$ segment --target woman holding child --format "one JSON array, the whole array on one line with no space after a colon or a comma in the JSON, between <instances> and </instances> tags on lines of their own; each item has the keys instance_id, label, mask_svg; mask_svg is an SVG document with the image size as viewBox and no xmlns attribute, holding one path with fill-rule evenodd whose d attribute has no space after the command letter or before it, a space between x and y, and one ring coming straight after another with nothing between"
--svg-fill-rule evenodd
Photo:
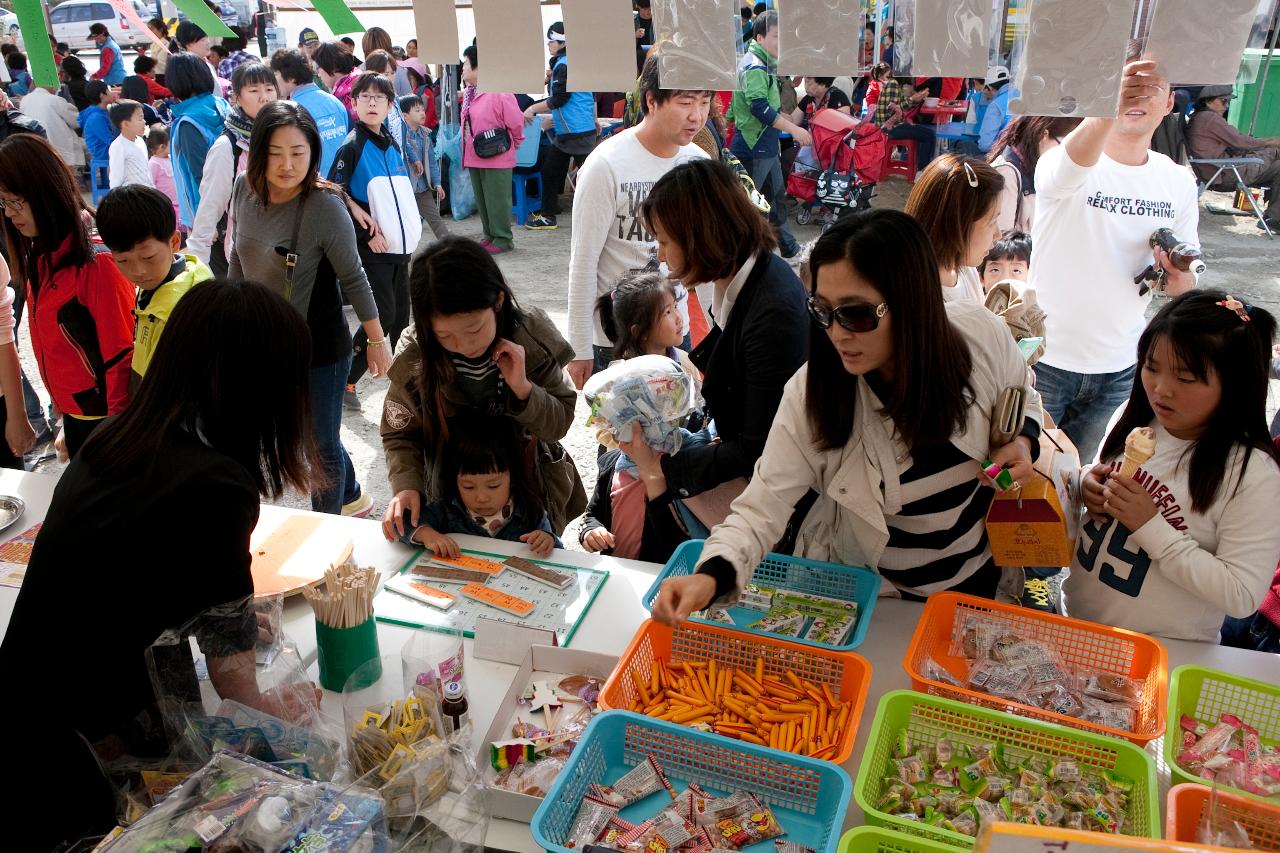
<instances>
[{"instance_id":1,"label":"woman holding child","mask_svg":"<svg viewBox=\"0 0 1280 853\"><path fill-rule=\"evenodd\" d=\"M735 598L761 558L779 537L796 502L811 488L820 494L799 533L797 552L807 557L852 565L872 565L903 596L920 597L950 589L992 597L999 581L983 522L993 494L978 467L988 457L1021 482L1031 477L1041 418L1038 396L1028 387L1026 363L1003 323L979 304L944 300L935 255L925 233L910 216L886 209L851 214L820 238L810 256L811 286L808 306L812 319L808 364L788 383L759 466L729 518L707 539L696 574L666 581L654 606L654 617L673 624L713 602ZM1006 388L1021 388L1027 397L1025 426L1013 442L991 447L991 412Z\"/></svg>"}]
</instances>

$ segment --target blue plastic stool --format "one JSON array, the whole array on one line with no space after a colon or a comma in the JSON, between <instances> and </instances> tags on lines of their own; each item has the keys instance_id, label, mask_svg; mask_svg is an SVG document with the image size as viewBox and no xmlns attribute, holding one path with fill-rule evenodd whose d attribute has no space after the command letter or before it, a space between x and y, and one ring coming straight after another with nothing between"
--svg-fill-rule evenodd
<instances>
[{"instance_id":1,"label":"blue plastic stool","mask_svg":"<svg viewBox=\"0 0 1280 853\"><path fill-rule=\"evenodd\" d=\"M530 213L541 208L542 188L541 174L537 172L513 172L513 185L512 190L513 206L512 210L517 222L523 224L527 219ZM536 191L533 195L528 192L528 185L531 181L536 183Z\"/></svg>"},{"instance_id":2,"label":"blue plastic stool","mask_svg":"<svg viewBox=\"0 0 1280 853\"><path fill-rule=\"evenodd\" d=\"M101 198L110 191L109 178L109 160L101 160L95 159L90 161L89 172L93 207L97 206Z\"/></svg>"}]
</instances>

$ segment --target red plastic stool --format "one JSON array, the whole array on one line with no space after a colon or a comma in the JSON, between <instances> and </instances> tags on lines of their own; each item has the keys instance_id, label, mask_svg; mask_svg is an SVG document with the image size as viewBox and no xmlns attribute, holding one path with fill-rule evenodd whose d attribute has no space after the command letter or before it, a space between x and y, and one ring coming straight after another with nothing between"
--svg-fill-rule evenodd
<instances>
[{"instance_id":1,"label":"red plastic stool","mask_svg":"<svg viewBox=\"0 0 1280 853\"><path fill-rule=\"evenodd\" d=\"M886 148L883 172L884 176L897 175L904 177L908 183L914 183L916 176L916 141L912 139L898 139L888 138ZM894 160L892 156L895 149L904 149L904 159Z\"/></svg>"}]
</instances>

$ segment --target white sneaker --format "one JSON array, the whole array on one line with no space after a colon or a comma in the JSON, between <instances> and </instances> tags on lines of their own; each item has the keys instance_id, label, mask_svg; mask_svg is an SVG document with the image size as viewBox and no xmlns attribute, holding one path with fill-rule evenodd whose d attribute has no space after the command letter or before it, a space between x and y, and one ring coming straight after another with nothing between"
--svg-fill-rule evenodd
<instances>
[{"instance_id":1,"label":"white sneaker","mask_svg":"<svg viewBox=\"0 0 1280 853\"><path fill-rule=\"evenodd\" d=\"M351 517L364 518L370 515L375 507L375 503L372 497L362 491L358 497L353 501L342 506L341 515Z\"/></svg>"}]
</instances>

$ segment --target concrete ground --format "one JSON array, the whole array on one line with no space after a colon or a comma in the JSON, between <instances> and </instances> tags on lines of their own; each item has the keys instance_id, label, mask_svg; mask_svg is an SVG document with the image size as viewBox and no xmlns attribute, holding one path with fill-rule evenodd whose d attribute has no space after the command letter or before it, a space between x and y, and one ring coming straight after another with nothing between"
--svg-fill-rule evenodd
<instances>
[{"instance_id":1,"label":"concrete ground","mask_svg":"<svg viewBox=\"0 0 1280 853\"><path fill-rule=\"evenodd\" d=\"M1253 216L1211 214L1207 208L1229 208L1231 200L1229 194L1207 193L1201 201L1200 235L1209 269L1201 282L1224 289L1243 300L1278 313L1280 307L1280 239L1272 241L1257 229ZM496 257L521 304L544 309L563 330L566 318L566 286L570 240L570 216L567 209L558 230L534 232L515 227L516 251ZM363 410L344 414L342 435L359 479L377 503L374 513L380 518L391 495L378 429L387 382L366 377L357 387ZM563 442L573 457L590 492L595 480L595 440L584 426L588 411L580 397L575 425ZM902 209L909 186L899 178L890 178L878 187L872 206ZM24 323L19 334L22 358L27 375L34 380L38 375L30 350L27 328ZM459 222L448 220L452 233L478 238L481 232L476 216ZM817 238L817 226L793 226L793 231L801 242ZM307 496L288 494L280 503L309 509ZM571 525L564 538L568 547L577 548L576 525ZM53 460L41 463L40 471L57 472L63 466ZM1274 383L1270 410L1275 411L1280 385Z\"/></svg>"}]
</instances>

